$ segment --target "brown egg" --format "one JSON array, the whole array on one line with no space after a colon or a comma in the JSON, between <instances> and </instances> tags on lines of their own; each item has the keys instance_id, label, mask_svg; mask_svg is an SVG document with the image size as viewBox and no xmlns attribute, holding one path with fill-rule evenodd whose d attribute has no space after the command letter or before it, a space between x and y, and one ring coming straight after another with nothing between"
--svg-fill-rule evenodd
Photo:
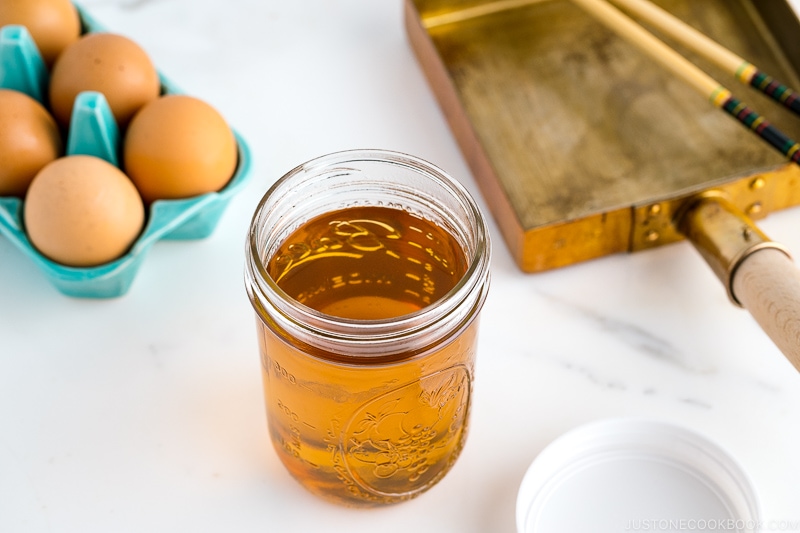
<instances>
[{"instance_id":1,"label":"brown egg","mask_svg":"<svg viewBox=\"0 0 800 533\"><path fill-rule=\"evenodd\" d=\"M49 94L51 110L57 121L65 127L69 123L75 98L81 91L97 91L103 93L120 127L124 128L132 117L142 106L158 97L160 93L160 82L157 71L146 52L135 42L123 36L110 33L92 33L86 35L65 49L54 65L51 75Z\"/></svg>"},{"instance_id":2,"label":"brown egg","mask_svg":"<svg viewBox=\"0 0 800 533\"><path fill-rule=\"evenodd\" d=\"M58 263L69 266L82 267L96 266L119 258L130 248L140 233L144 224L145 212L141 198L129 178L113 165L101 159L91 156L78 155L60 158L45 166L33 180L24 204L24 223L28 237L35 248L45 256Z\"/></svg>"},{"instance_id":3,"label":"brown egg","mask_svg":"<svg viewBox=\"0 0 800 533\"><path fill-rule=\"evenodd\" d=\"M0 5L0 27L8 25L21 25L25 26L36 44L48 69L53 64L59 54L69 45L78 40L81 32L81 24L78 12L69 0L1 0Z\"/></svg>"},{"instance_id":4,"label":"brown egg","mask_svg":"<svg viewBox=\"0 0 800 533\"><path fill-rule=\"evenodd\" d=\"M24 197L30 183L41 168L62 154L63 145L59 130L53 118L41 104L32 98L18 91L0 89L0 196L13 196Z\"/></svg>"},{"instance_id":5,"label":"brown egg","mask_svg":"<svg viewBox=\"0 0 800 533\"><path fill-rule=\"evenodd\" d=\"M231 129L223 117L210 105L194 97L183 95L168 95L160 98L148 104L133 118L123 141L123 168L136 185L146 202L162 199L184 198L218 190L224 187L233 175L237 164L237 144Z\"/></svg>"}]
</instances>

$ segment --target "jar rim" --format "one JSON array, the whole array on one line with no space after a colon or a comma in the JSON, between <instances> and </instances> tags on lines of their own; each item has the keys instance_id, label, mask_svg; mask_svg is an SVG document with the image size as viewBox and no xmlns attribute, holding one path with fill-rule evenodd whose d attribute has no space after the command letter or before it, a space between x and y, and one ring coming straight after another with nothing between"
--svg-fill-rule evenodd
<instances>
[{"instance_id":1,"label":"jar rim","mask_svg":"<svg viewBox=\"0 0 800 533\"><path fill-rule=\"evenodd\" d=\"M488 285L491 244L488 230L484 217L475 201L464 186L438 167L420 158L400 152L380 149L355 149L331 153L309 160L286 173L270 187L259 202L251 221L247 239L248 273L253 279L248 279L248 291L254 304L254 283L276 311L294 324L323 338L342 340L350 344L390 343L400 337L405 337L427 328L443 314L448 314L473 296L478 296L473 305L480 309L486 296L486 290L474 291L481 285ZM437 300L418 310L397 317L380 319L355 319L326 314L301 303L285 292L268 273L264 258L263 242L259 242L260 221L278 193L305 172L357 162L372 162L397 164L425 174L456 198L471 222L468 234L472 242L471 253L464 250L467 269L455 285ZM314 174L309 173L306 179L314 179Z\"/></svg>"}]
</instances>

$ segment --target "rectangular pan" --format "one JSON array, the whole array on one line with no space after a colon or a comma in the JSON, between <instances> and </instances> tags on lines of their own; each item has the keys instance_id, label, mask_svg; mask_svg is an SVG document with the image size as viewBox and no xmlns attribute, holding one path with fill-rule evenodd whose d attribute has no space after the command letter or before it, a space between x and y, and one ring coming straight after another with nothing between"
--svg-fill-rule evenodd
<instances>
[{"instance_id":1,"label":"rectangular pan","mask_svg":"<svg viewBox=\"0 0 800 533\"><path fill-rule=\"evenodd\" d=\"M800 169L679 80L567 0L405 0L406 28L411 44L468 163L519 267L525 272L538 272L615 253L642 250L683 239L674 217L686 200L708 190L723 191L736 207L756 220L772 211L800 204ZM800 88L800 23L786 0L654 0L659 5L793 88ZM794 139L800 138L800 119L769 98L742 85L712 64L654 32Z\"/></svg>"}]
</instances>

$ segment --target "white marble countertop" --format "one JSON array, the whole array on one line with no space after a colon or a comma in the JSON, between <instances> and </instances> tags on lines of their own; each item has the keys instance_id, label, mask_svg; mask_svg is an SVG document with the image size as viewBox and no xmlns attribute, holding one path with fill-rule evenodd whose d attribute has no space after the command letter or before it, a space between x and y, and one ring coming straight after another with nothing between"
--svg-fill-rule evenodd
<instances>
[{"instance_id":1,"label":"white marble countertop","mask_svg":"<svg viewBox=\"0 0 800 533\"><path fill-rule=\"evenodd\" d=\"M158 67L186 90L216 106L249 142L254 154L253 179L231 204L215 233L205 241L156 243L127 295L116 300L96 301L63 297L8 240L0 238L0 532L344 532L356 529L389 532L514 532L515 495L528 465L550 441L586 421L630 415L674 422L705 434L730 451L750 475L760 496L764 519L800 522L800 377L745 311L732 307L718 281L690 245L682 243L632 255L618 255L540 275L524 275L515 267L494 225L493 288L484 309L470 436L460 459L442 483L415 500L385 509L362 511L333 506L308 494L285 471L268 443L252 310L243 288L243 242L250 217L259 198L273 181L300 162L337 150L374 147L409 152L443 167L482 199L406 40L401 2L393 0L232 0L224 3L183 0L86 0L81 4L111 30L133 37L148 50ZM800 208L770 215L760 227L800 255Z\"/></svg>"}]
</instances>

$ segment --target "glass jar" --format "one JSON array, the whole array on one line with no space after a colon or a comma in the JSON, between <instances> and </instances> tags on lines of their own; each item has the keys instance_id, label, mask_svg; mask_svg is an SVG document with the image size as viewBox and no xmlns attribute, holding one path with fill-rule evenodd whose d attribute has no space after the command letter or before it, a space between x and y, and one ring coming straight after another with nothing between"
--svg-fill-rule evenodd
<instances>
[{"instance_id":1,"label":"glass jar","mask_svg":"<svg viewBox=\"0 0 800 533\"><path fill-rule=\"evenodd\" d=\"M440 169L418 158L396 152L361 150L329 154L299 166L278 180L260 201L252 220L246 247L246 289L256 313L269 434L277 454L290 473L312 492L340 503L359 506L392 503L412 498L436 484L452 466L464 445L468 425L479 314L489 287L490 240L484 218L466 189Z\"/></svg>"}]
</instances>

